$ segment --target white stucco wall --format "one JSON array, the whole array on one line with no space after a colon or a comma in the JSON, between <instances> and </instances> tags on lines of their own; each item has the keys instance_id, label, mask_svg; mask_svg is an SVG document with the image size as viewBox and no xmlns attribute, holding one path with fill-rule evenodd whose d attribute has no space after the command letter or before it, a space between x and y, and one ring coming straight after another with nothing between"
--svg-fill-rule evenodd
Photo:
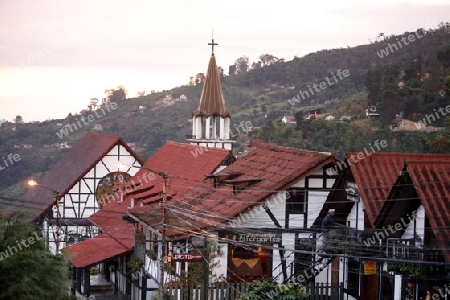
<instances>
[{"instance_id":1,"label":"white stucco wall","mask_svg":"<svg viewBox=\"0 0 450 300\"><path fill-rule=\"evenodd\" d=\"M348 216L347 217L347 223L346 225L353 228L357 228L359 230L364 230L364 204L361 200L360 202L355 202Z\"/></svg>"},{"instance_id":2,"label":"white stucco wall","mask_svg":"<svg viewBox=\"0 0 450 300\"><path fill-rule=\"evenodd\" d=\"M420 206L416 211L415 217L414 218L411 214L410 216L412 220L409 224L404 233L402 236L402 239L410 239L414 238L415 231L424 242L425 228L425 210L424 208L421 204ZM409 221L409 217L408 217L404 219L405 222ZM416 227L414 233L414 226Z\"/></svg>"}]
</instances>

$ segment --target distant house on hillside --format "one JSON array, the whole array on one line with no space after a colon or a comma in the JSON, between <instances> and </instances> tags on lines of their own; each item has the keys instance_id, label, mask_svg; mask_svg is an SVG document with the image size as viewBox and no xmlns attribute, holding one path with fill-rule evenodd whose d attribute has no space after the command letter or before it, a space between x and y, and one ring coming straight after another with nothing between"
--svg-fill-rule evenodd
<instances>
[{"instance_id":1,"label":"distant house on hillside","mask_svg":"<svg viewBox=\"0 0 450 300\"><path fill-rule=\"evenodd\" d=\"M15 144L14 147L17 148L29 148L27 149L33 148L33 145L31 144Z\"/></svg>"},{"instance_id":2,"label":"distant house on hillside","mask_svg":"<svg viewBox=\"0 0 450 300\"><path fill-rule=\"evenodd\" d=\"M198 73L196 76L195 83L198 84L203 83L205 81L205 77L204 73Z\"/></svg>"},{"instance_id":3,"label":"distant house on hillside","mask_svg":"<svg viewBox=\"0 0 450 300\"><path fill-rule=\"evenodd\" d=\"M91 129L94 131L103 131L103 128L101 124L95 124L93 128Z\"/></svg>"},{"instance_id":4,"label":"distant house on hillside","mask_svg":"<svg viewBox=\"0 0 450 300\"><path fill-rule=\"evenodd\" d=\"M167 94L162 100L164 102L169 102L173 100L173 96L171 94Z\"/></svg>"},{"instance_id":5,"label":"distant house on hillside","mask_svg":"<svg viewBox=\"0 0 450 300\"><path fill-rule=\"evenodd\" d=\"M294 116L290 115L286 115L282 117L282 123L295 124L296 124L296 121Z\"/></svg>"},{"instance_id":6,"label":"distant house on hillside","mask_svg":"<svg viewBox=\"0 0 450 300\"><path fill-rule=\"evenodd\" d=\"M366 109L366 117L369 119L375 118L379 118L380 115L378 111L377 110L376 106L368 104L367 108Z\"/></svg>"},{"instance_id":7,"label":"distant house on hillside","mask_svg":"<svg viewBox=\"0 0 450 300\"><path fill-rule=\"evenodd\" d=\"M70 146L67 142L66 140L65 142L61 143L56 143L54 144L56 148L61 149L70 148L73 146Z\"/></svg>"},{"instance_id":8,"label":"distant house on hillside","mask_svg":"<svg viewBox=\"0 0 450 300\"><path fill-rule=\"evenodd\" d=\"M315 113L310 113L306 115L305 118L306 120L310 120L311 118L318 119L322 119L324 115L323 114Z\"/></svg>"},{"instance_id":9,"label":"distant house on hillside","mask_svg":"<svg viewBox=\"0 0 450 300\"><path fill-rule=\"evenodd\" d=\"M337 118L333 117L335 116L329 115L324 119L328 121L334 120Z\"/></svg>"}]
</instances>

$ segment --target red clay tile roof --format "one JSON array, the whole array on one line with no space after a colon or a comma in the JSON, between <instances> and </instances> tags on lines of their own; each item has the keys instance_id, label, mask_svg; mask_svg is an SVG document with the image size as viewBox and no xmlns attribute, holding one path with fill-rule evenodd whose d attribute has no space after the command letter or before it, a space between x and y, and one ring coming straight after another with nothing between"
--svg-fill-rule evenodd
<instances>
[{"instance_id":1,"label":"red clay tile roof","mask_svg":"<svg viewBox=\"0 0 450 300\"><path fill-rule=\"evenodd\" d=\"M159 201L162 196L162 177L142 168L126 184L121 186L124 193L123 202L118 201L120 197L108 203L99 211L87 218L105 233L111 236L103 234L76 244L66 248L68 253L76 254L68 259L75 265L85 266L105 260L128 251L134 247L134 232L133 225L122 219L131 205L131 198L136 198L135 205L139 205L138 198L146 194L156 194L155 201ZM168 193L173 194L184 191L200 180L204 178L204 174L212 172L232 155L229 150L214 148L210 148L202 154L196 157L192 154L198 146L168 141L145 163L143 167L169 174L168 185L169 183ZM97 249L103 251L91 254L97 244L107 243L109 248L99 245Z\"/></svg>"},{"instance_id":2,"label":"red clay tile roof","mask_svg":"<svg viewBox=\"0 0 450 300\"><path fill-rule=\"evenodd\" d=\"M223 184L214 189L212 180L206 180L198 184L186 192L178 195L167 202L167 236L182 236L193 233L191 231L199 232L201 228L209 226L222 226L218 223L226 223L245 210L266 199L278 191L283 190L312 172L328 164L336 161L334 156L317 152L265 144L258 145L260 146L219 173L242 173L233 179L258 178L262 180L233 195L231 185ZM131 213L152 227L161 230L161 211L158 205L150 205L132 210Z\"/></svg>"},{"instance_id":3,"label":"red clay tile roof","mask_svg":"<svg viewBox=\"0 0 450 300\"><path fill-rule=\"evenodd\" d=\"M397 153L393 152L376 152L369 156L365 156L365 158L350 166L351 171L358 187L358 191L362 199L370 223L373 224L381 209L384 202L397 179L400 172L403 168L406 161L421 161L425 162L433 160L449 160L449 156L442 154ZM356 152L347 153L347 159L352 155L357 156Z\"/></svg>"},{"instance_id":4,"label":"red clay tile roof","mask_svg":"<svg viewBox=\"0 0 450 300\"><path fill-rule=\"evenodd\" d=\"M148 200L149 197L155 201L160 201L162 198L162 191L163 181L162 177L143 168L148 168L160 172L166 172L169 176L167 193L170 195L180 193L188 189L204 178L204 174L212 172L218 168L232 154L229 150L214 148L210 148L201 155L194 157L192 153L200 146L168 141L159 149L127 183L132 186L139 182L143 183L135 188L126 188L123 204L115 201L109 203L101 210L89 217L91 221L105 232L109 226L114 227L122 218L127 212L131 202L131 198L135 198L135 205L139 207L139 199Z\"/></svg>"},{"instance_id":5,"label":"red clay tile roof","mask_svg":"<svg viewBox=\"0 0 450 300\"><path fill-rule=\"evenodd\" d=\"M133 249L135 242L133 232L124 231L111 234L101 234L97 236L72 245L63 249L63 253L68 257L72 264L76 267L87 267L125 253Z\"/></svg>"},{"instance_id":6,"label":"red clay tile roof","mask_svg":"<svg viewBox=\"0 0 450 300\"><path fill-rule=\"evenodd\" d=\"M216 63L215 55L212 55L210 59L208 67L207 74L203 88L198 109L195 111L193 111L193 115L198 116L204 116L208 117L211 116L230 117L230 112L226 109L220 81L220 77Z\"/></svg>"},{"instance_id":7,"label":"red clay tile roof","mask_svg":"<svg viewBox=\"0 0 450 300\"><path fill-rule=\"evenodd\" d=\"M93 167L116 145L120 144L128 150L131 154L135 156L137 162L144 163L138 156L120 137L101 134L100 133L88 132L85 136L72 147L39 181L39 183L52 189L58 191L62 196L66 193ZM30 220L41 216L53 205L55 198L51 191L43 188L32 188L27 191L23 198L25 202L20 206L16 206L13 210L22 209L27 209L30 213Z\"/></svg>"},{"instance_id":8,"label":"red clay tile roof","mask_svg":"<svg viewBox=\"0 0 450 300\"><path fill-rule=\"evenodd\" d=\"M446 155L447 161L424 162L407 161L407 170L426 213L434 234L442 249L446 261L450 263L450 155Z\"/></svg>"}]
</instances>

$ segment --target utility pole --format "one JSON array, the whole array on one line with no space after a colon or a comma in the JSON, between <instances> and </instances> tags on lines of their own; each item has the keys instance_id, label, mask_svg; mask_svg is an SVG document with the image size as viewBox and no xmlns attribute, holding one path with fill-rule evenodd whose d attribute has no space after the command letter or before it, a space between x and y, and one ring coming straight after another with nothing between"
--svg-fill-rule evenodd
<instances>
[{"instance_id":1,"label":"utility pole","mask_svg":"<svg viewBox=\"0 0 450 300\"><path fill-rule=\"evenodd\" d=\"M164 285L164 281L165 263L164 259L166 238L166 231L167 227L166 222L166 213L167 191L167 180L168 176L165 172L160 172L159 175L162 176L163 180L163 199L161 205L162 223L162 227L161 250L160 265L159 288L159 299L164 299L165 292Z\"/></svg>"},{"instance_id":2,"label":"utility pole","mask_svg":"<svg viewBox=\"0 0 450 300\"><path fill-rule=\"evenodd\" d=\"M204 249L203 266L203 287L201 291L201 300L206 300L208 299L209 279L209 260L208 241L206 235L204 237L204 241L203 245Z\"/></svg>"},{"instance_id":3,"label":"utility pole","mask_svg":"<svg viewBox=\"0 0 450 300\"><path fill-rule=\"evenodd\" d=\"M168 179L169 175L164 172L160 172L147 167L142 166L138 166L132 165L131 167L142 169L149 171L162 177L163 179L163 185L162 189L163 197L161 205L161 216L162 214L161 220L162 224L161 241L161 252L159 270L159 283L158 294L159 298L157 299L163 300L166 293L164 283L165 262L166 234L167 227L166 216L167 189ZM120 163L116 165L120 169L127 167Z\"/></svg>"},{"instance_id":4,"label":"utility pole","mask_svg":"<svg viewBox=\"0 0 450 300\"><path fill-rule=\"evenodd\" d=\"M60 253L59 252L60 242L61 241L60 236L61 227L60 226L60 216L59 203L60 197L59 192L55 191L54 191L56 210L56 244L56 254Z\"/></svg>"}]
</instances>

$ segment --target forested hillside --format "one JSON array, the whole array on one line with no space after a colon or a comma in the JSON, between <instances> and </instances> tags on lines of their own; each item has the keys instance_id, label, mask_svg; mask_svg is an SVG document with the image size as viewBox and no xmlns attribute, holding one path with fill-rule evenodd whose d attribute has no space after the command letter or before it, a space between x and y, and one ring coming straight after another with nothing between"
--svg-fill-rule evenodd
<instances>
[{"instance_id":1,"label":"forested hillside","mask_svg":"<svg viewBox=\"0 0 450 300\"><path fill-rule=\"evenodd\" d=\"M405 33L400 36L380 36L378 42L351 48L323 50L287 61L268 54L261 56L259 61L251 64L245 57L237 59L236 64L229 67L230 75L221 78L226 104L232 114L231 131L238 137L242 131L239 127L240 122L251 122L253 129L251 136L240 139L236 149L241 150L248 138L258 138L290 146L335 153L341 157L346 151L358 151L377 140L387 140L388 146L382 151L449 152L448 131L395 131L401 125L398 116L416 121L425 121L424 126L444 126L445 114L428 122L426 117L450 103L448 91L450 86L450 32L448 23L436 29ZM64 120L50 120L38 123L21 122L20 117L14 122L3 123L0 127L0 197L17 198L24 190L23 181L30 177L38 177L47 170L88 131L95 129L107 134L120 135L126 142L135 143L137 153L146 159L168 140L184 142L187 134L191 133L191 112L198 105L202 84L184 86L160 93L156 93L135 98L127 98L120 87L112 92L108 103L117 103L117 108L103 113L96 107L90 107L77 114L69 114ZM368 103L377 107L381 118L368 121L364 115ZM304 117L311 111L334 116L336 120L328 121ZM282 115L295 115L298 124L281 124ZM86 119L96 111L95 120L86 124L79 122L82 118ZM351 116L349 123L338 121L343 116ZM70 131L60 131L69 124L75 124ZM8 160L8 154L16 155L17 160ZM416 39L406 45L402 40L411 41L410 34ZM217 59L220 65L220 54Z\"/></svg>"}]
</instances>

